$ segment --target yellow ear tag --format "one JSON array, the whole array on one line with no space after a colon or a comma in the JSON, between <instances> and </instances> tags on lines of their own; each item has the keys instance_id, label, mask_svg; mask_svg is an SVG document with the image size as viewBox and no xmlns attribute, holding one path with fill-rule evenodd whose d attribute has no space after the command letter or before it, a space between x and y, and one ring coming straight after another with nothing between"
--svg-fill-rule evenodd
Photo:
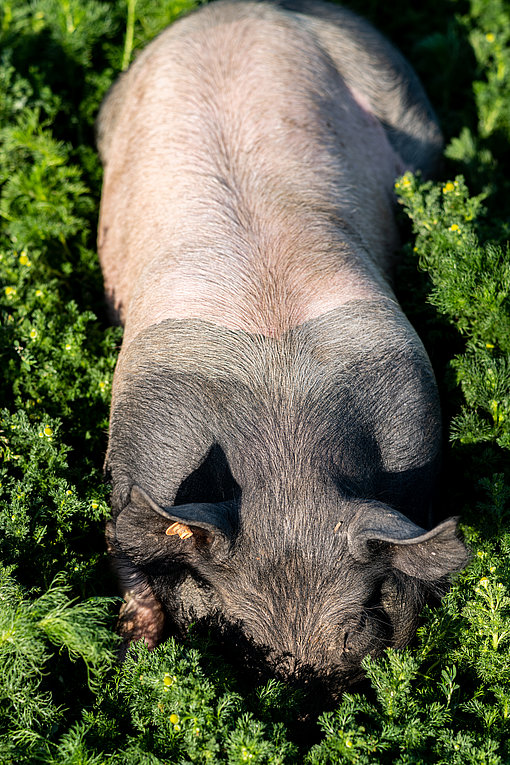
<instances>
[{"instance_id":1,"label":"yellow ear tag","mask_svg":"<svg viewBox=\"0 0 510 765\"><path fill-rule=\"evenodd\" d=\"M193 533L189 527L185 525L178 522L176 522L167 528L165 533L170 536L174 535L178 535L182 539L186 539L192 537Z\"/></svg>"}]
</instances>

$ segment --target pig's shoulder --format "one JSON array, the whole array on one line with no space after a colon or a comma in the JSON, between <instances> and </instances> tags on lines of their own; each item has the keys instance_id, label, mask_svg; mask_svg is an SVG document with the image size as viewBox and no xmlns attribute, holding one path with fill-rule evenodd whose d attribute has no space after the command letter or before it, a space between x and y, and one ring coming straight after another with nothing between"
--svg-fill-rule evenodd
<instances>
[{"instance_id":1,"label":"pig's shoulder","mask_svg":"<svg viewBox=\"0 0 510 765\"><path fill-rule=\"evenodd\" d=\"M393 356L397 359L411 358L429 366L425 351L415 332L394 300L384 297L371 300L352 300L339 307L307 321L276 338L237 329L229 329L211 321L199 319L167 319L146 328L123 346L119 361L119 377L138 376L143 372L167 375L173 372L190 376L233 379L252 387L257 387L262 375L278 377L286 369L311 371L315 369L332 377L349 375L353 362L368 366ZM296 379L295 384L300 385L300 379Z\"/></svg>"}]
</instances>

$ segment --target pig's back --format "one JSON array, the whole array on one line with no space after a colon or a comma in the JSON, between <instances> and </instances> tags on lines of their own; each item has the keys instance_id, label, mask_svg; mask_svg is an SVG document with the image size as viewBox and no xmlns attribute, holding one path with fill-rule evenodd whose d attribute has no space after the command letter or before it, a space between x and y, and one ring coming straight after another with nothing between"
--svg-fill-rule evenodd
<instances>
[{"instance_id":1,"label":"pig's back","mask_svg":"<svg viewBox=\"0 0 510 765\"><path fill-rule=\"evenodd\" d=\"M372 114L363 95L349 89L330 56L300 18L267 4L217 3L171 26L143 52L113 91L100 118L101 145L105 171L99 230L99 249L108 296L126 326L126 342L148 326L167 319L203 318L226 327L277 336L290 328L352 300L393 297L387 279L389 256L397 242L392 209L392 182L403 167L378 120Z\"/></svg>"}]
</instances>

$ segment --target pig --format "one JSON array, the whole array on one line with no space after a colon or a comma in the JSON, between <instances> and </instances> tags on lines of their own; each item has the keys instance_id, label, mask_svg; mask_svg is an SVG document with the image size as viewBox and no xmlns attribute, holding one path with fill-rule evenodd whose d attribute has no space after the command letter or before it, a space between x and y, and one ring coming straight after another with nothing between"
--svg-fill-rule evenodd
<instances>
[{"instance_id":1,"label":"pig","mask_svg":"<svg viewBox=\"0 0 510 765\"><path fill-rule=\"evenodd\" d=\"M96 131L104 172L97 247L110 311L124 326L124 337L114 377L106 471L112 486L112 518L107 527L107 541L125 599L119 626L126 643L142 639L153 649L172 631L181 635L192 621L203 620L236 630L278 678L318 677L342 690L360 678L361 659L411 642L423 604L446 589L451 575L465 567L469 554L458 536L456 517L433 526L432 512L440 460L441 424L435 378L424 347L399 306L391 283L394 254L399 242L395 219L394 180L407 168L433 174L443 144L438 122L414 71L388 41L351 11L317 1L229 2L218 0L175 22L152 41L111 89L100 110Z\"/></svg>"}]
</instances>

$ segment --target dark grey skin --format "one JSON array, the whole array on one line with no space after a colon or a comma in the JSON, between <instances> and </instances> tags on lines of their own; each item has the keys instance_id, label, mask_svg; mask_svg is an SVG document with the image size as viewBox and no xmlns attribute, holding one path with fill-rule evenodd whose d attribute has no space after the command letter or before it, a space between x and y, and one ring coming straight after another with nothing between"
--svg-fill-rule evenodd
<instances>
[{"instance_id":1,"label":"dark grey skin","mask_svg":"<svg viewBox=\"0 0 510 765\"><path fill-rule=\"evenodd\" d=\"M371 219L362 231L345 209L349 183L328 186L333 197L300 203L300 215L285 221L305 241L312 218L317 220L314 242L321 237L328 254L336 248L349 285L335 303L303 299L306 310L278 297L284 278L295 288L304 270L293 238L285 273L277 260L272 278L242 292L257 264L243 261L236 272L225 244L239 236L247 252L262 250L255 220L263 202L238 185L239 217L232 216L232 191L238 182L233 154L225 163L222 189L229 188L228 205L215 223L216 249L205 217L192 220L196 238L184 252L190 262L199 262L203 274L195 293L209 306L214 271L229 273L230 300L225 300L225 278L217 283L218 307L187 315L185 302L151 312L157 293L144 297L143 285L129 294L119 264L139 280L142 268L134 255L108 245L118 230L127 231L133 218L127 199L125 221L109 212L109 178L105 174L100 251L111 306L126 324L126 337L115 375L107 465L112 484L112 518L106 534L126 601L121 614L121 630L127 642L144 638L152 648L162 640L169 623L183 632L192 620L220 618L258 648L273 671L284 676L314 675L332 681L338 690L359 678L362 657L380 654L386 646L403 647L412 639L425 600L444 591L451 575L466 565L469 555L457 535L455 518L429 530L440 455L440 415L434 375L423 346L395 299L390 284L392 236L370 234ZM441 147L441 137L432 110L411 68L374 30L348 12L318 3L217 3L175 26L179 40L241 17L264 18L301 44L319 45L325 72L302 70L307 78L336 78L357 94L344 113L367 108L386 131L386 152L394 152L401 166L432 172ZM128 72L107 98L99 119L99 145L106 168L121 183L123 169L136 160L127 151L125 164L114 165L116 148L133 125L133 114L123 122L122 112L136 83ZM348 162L350 127L319 114L338 162ZM244 159L263 175L266 165L250 152ZM132 68L134 78L151 60L143 54ZM164 267L181 279L178 255ZM143 112L143 78L138 86L136 114ZM307 184L307 169L299 169L290 182ZM350 183L366 178L361 158ZM224 135L221 150L227 160L232 149ZM271 135L265 135L264 158L271 149ZM267 252L271 251L271 232L266 233ZM149 163L139 177L151 176ZM209 186L204 179L205 211Z\"/></svg>"}]
</instances>

